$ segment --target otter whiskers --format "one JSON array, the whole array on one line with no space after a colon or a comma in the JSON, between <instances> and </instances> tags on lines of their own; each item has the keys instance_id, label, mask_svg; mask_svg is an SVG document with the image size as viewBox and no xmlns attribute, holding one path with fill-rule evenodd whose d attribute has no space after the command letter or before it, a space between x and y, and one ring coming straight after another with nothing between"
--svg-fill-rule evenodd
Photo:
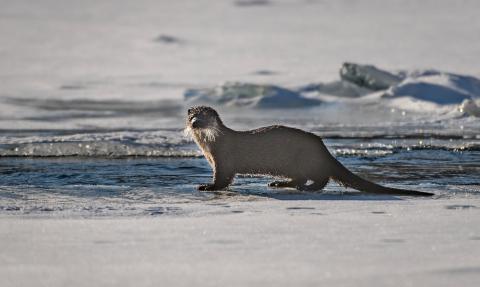
<instances>
[{"instance_id":1,"label":"otter whiskers","mask_svg":"<svg viewBox=\"0 0 480 287\"><path fill-rule=\"evenodd\" d=\"M184 136L192 138L196 137L206 142L211 142L215 141L218 136L222 133L218 126L219 125L214 125L207 128L204 128L195 130L188 126L184 129Z\"/></svg>"},{"instance_id":2,"label":"otter whiskers","mask_svg":"<svg viewBox=\"0 0 480 287\"><path fill-rule=\"evenodd\" d=\"M215 141L218 135L222 133L221 132L217 125L209 127L208 128L200 129L200 134L202 137L204 141L208 141L211 142Z\"/></svg>"}]
</instances>

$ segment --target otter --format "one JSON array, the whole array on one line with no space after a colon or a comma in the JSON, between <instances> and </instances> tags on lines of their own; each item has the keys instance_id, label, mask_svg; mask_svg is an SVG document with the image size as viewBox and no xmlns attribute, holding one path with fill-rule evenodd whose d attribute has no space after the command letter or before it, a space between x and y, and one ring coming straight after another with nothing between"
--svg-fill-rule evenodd
<instances>
[{"instance_id":1,"label":"otter","mask_svg":"<svg viewBox=\"0 0 480 287\"><path fill-rule=\"evenodd\" d=\"M197 189L204 191L212 191L225 189L231 184L236 174L255 175L266 175L284 178L288 180L270 182L269 187L286 188L293 188L310 191L322 190L331 179L347 187L353 188L362 192L380 194L419 196L432 196L432 193L385 187L366 180L352 173L337 160L330 153L319 136L299 129L278 125L269 126L247 131L235 131L224 125L219 115L213 108L205 106L197 106L189 109L185 131L190 134L203 153L213 170L213 183L201 185Z\"/></svg>"}]
</instances>

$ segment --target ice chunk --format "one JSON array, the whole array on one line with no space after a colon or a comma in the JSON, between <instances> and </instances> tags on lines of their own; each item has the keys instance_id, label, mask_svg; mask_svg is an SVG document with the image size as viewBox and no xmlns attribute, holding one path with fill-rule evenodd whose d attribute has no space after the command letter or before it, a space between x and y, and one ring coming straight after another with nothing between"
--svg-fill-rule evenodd
<instances>
[{"instance_id":1,"label":"ice chunk","mask_svg":"<svg viewBox=\"0 0 480 287\"><path fill-rule=\"evenodd\" d=\"M305 98L298 93L287 89L272 85L267 85L233 82L221 85L214 88L198 89L192 89L188 90L184 93L184 97L187 102L197 104L216 104L224 106L237 107L274 108L294 108L307 107L319 105L322 101L315 99Z\"/></svg>"},{"instance_id":2,"label":"ice chunk","mask_svg":"<svg viewBox=\"0 0 480 287\"><path fill-rule=\"evenodd\" d=\"M394 74L377 68L371 65L363 65L352 63L344 63L340 70L340 74L341 80L325 83L311 84L300 88L299 92L318 92L324 94L342 97L359 97L381 90L385 90L401 82L405 76L400 74Z\"/></svg>"},{"instance_id":3,"label":"ice chunk","mask_svg":"<svg viewBox=\"0 0 480 287\"><path fill-rule=\"evenodd\" d=\"M350 82L362 87L375 91L388 89L391 86L397 84L401 82L403 78L401 75L396 75L392 73L379 69L374 66L370 65L362 65L348 62L343 64L340 70L340 76L342 80Z\"/></svg>"},{"instance_id":4,"label":"ice chunk","mask_svg":"<svg viewBox=\"0 0 480 287\"><path fill-rule=\"evenodd\" d=\"M412 73L402 82L388 89L384 96L387 97L398 97L407 96L421 100L435 103L440 105L459 104L469 99L480 97L480 80L473 77L447 73L429 70L424 72L416 72Z\"/></svg>"},{"instance_id":5,"label":"ice chunk","mask_svg":"<svg viewBox=\"0 0 480 287\"><path fill-rule=\"evenodd\" d=\"M332 95L340 97L348 97L350 98L359 97L373 92L373 90L360 86L350 82L341 80L342 81L335 81L326 83L310 84L299 89L299 92L318 92L323 94Z\"/></svg>"},{"instance_id":6,"label":"ice chunk","mask_svg":"<svg viewBox=\"0 0 480 287\"><path fill-rule=\"evenodd\" d=\"M459 107L459 111L467 115L478 117L480 117L480 99L475 100L477 101L470 99L466 100L465 99Z\"/></svg>"}]
</instances>

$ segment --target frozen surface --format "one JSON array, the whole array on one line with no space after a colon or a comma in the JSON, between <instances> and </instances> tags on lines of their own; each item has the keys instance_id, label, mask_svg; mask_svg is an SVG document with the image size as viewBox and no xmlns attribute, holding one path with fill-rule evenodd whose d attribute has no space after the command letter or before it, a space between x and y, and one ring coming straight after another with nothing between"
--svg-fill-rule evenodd
<instances>
[{"instance_id":1,"label":"frozen surface","mask_svg":"<svg viewBox=\"0 0 480 287\"><path fill-rule=\"evenodd\" d=\"M391 97L412 97L418 100L426 101L435 103L439 105L459 104L466 100L480 98L480 80L474 77L459 75L436 71L427 71L423 72L418 72L406 78L400 84L391 86L386 93L386 96Z\"/></svg>"},{"instance_id":2,"label":"frozen surface","mask_svg":"<svg viewBox=\"0 0 480 287\"><path fill-rule=\"evenodd\" d=\"M16 1L2 1L1 20L1 75L3 93L17 96L35 92L52 95L61 86L86 87L84 94L99 94L87 88L105 87L102 97L132 97L181 96L181 89L175 89L175 84L183 87L192 84L212 86L225 81L266 81L285 86L332 79L337 76L339 65L346 61L374 64L388 70L430 68L480 77L476 56L480 50L480 43L471 37L479 32L480 24L477 18L478 2L474 0L462 1L462 5L451 1L428 0L419 2L414 0L387 2L379 0L349 1L290 1L286 0L264 1L267 5L238 6L237 1L216 0L207 2L189 1L102 1L89 0L80 2L55 0L43 1L20 0ZM277 72L266 79L255 74L259 70L269 70ZM156 87L141 85L155 82ZM129 84L131 89L126 90L124 86Z\"/></svg>"},{"instance_id":3,"label":"frozen surface","mask_svg":"<svg viewBox=\"0 0 480 287\"><path fill-rule=\"evenodd\" d=\"M396 81L397 70L409 71L431 69L480 78L478 58L480 43L471 39L478 34L480 23L477 19L478 1L464 1L459 5L450 1L395 1L391 3L376 0L360 1L210 1L203 3L196 1L139 1L134 4L123 1L83 1L79 2L51 0L43 2L20 0L1 2L0 31L3 36L0 40L0 128L33 130L46 129L82 130L87 129L147 129L171 127L178 119L169 120L164 117L164 110L172 110L178 117L183 116L181 99L186 89L206 89L231 82L273 85L291 90L312 83L321 83L319 100L341 102L338 96L356 97L366 95L369 91L344 82L336 82L342 62L363 63L362 69L345 69L350 72L365 69L382 75L381 87ZM429 109L428 117L433 121L441 119L445 111L457 110L468 93L458 83L446 89L455 94L446 98L421 94L417 96L417 88L427 80L430 87L433 82L425 78L397 89L403 99L407 93L414 93L412 100L390 101L377 109L411 110L419 106L422 113ZM447 103L456 105L445 109L418 102L422 97L435 98L435 104ZM355 103L357 109L371 114L363 100ZM468 115L478 115L477 108L469 104L466 110ZM371 86L378 88L378 76L375 84L364 77ZM342 124L346 121L337 115L336 121ZM319 95L308 95L309 100ZM358 124L363 124L363 119L357 119Z\"/></svg>"},{"instance_id":4,"label":"frozen surface","mask_svg":"<svg viewBox=\"0 0 480 287\"><path fill-rule=\"evenodd\" d=\"M345 80L338 80L340 81L335 81L323 83L318 83L310 84L303 86L298 89L301 92L307 93L312 92L317 92L321 94L334 96L341 97L349 97L353 98L363 96L369 94L374 91L370 89Z\"/></svg>"},{"instance_id":5,"label":"frozen surface","mask_svg":"<svg viewBox=\"0 0 480 287\"><path fill-rule=\"evenodd\" d=\"M354 98L360 110L366 105L370 105L373 99L380 106L390 106L397 109L412 110L425 113L433 119L437 119L446 111L450 111L450 116L454 118L459 116L454 111L458 111L467 116L478 116L478 107L476 102L480 97L480 80L474 77L433 70L422 70L391 72L383 70L371 65L364 65L352 63L344 63L339 71L341 80L330 82L305 85L297 89L302 93L308 93L321 99L344 104L348 102L347 98Z\"/></svg>"},{"instance_id":6,"label":"frozen surface","mask_svg":"<svg viewBox=\"0 0 480 287\"><path fill-rule=\"evenodd\" d=\"M480 100L478 99L472 100L474 99L467 99L466 101L465 99L459 107L460 112L463 112L467 114L467 115L471 115L476 117L480 117Z\"/></svg>"},{"instance_id":7,"label":"frozen surface","mask_svg":"<svg viewBox=\"0 0 480 287\"><path fill-rule=\"evenodd\" d=\"M162 204L156 206L157 213L148 218L62 219L21 218L8 216L0 217L0 242L3 251L0 258L2 286L153 286L316 286L320 285L335 286L477 286L480 279L480 199L474 198L411 200L396 200L392 198L338 196L258 200L230 197L211 201L206 204ZM182 212L182 216L176 216L174 212Z\"/></svg>"},{"instance_id":8,"label":"frozen surface","mask_svg":"<svg viewBox=\"0 0 480 287\"><path fill-rule=\"evenodd\" d=\"M388 89L390 87L398 84L404 77L401 75L396 75L392 73L379 69L372 65L361 65L353 63L344 63L340 71L340 76L342 80L346 81L351 82L359 86L375 91Z\"/></svg>"},{"instance_id":9,"label":"frozen surface","mask_svg":"<svg viewBox=\"0 0 480 287\"><path fill-rule=\"evenodd\" d=\"M189 105L200 104L220 105L230 107L268 108L308 108L321 104L321 100L310 99L303 97L298 93L281 87L270 85L263 85L244 83L225 83L225 84L209 89L191 90L187 90L183 96Z\"/></svg>"}]
</instances>

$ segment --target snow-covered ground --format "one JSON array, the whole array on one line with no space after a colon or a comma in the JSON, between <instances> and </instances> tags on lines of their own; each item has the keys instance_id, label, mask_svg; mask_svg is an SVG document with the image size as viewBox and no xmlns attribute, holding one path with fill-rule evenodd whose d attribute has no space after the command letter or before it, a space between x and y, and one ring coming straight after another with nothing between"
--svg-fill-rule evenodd
<instances>
[{"instance_id":1,"label":"snow-covered ground","mask_svg":"<svg viewBox=\"0 0 480 287\"><path fill-rule=\"evenodd\" d=\"M129 106L148 105L161 106L164 99L181 99L185 89L210 87L230 81L263 84L274 84L288 89L308 84L337 80L342 62L350 62L374 65L387 71L429 69L480 77L479 63L480 43L475 37L480 32L480 23L477 19L478 1L462 1L461 5L451 1L382 1L378 0L358 1L300 1L117 1L2 1L0 15L0 109L0 128L32 128L133 127L145 126L145 119L89 117L78 101L99 105L104 114L115 113L118 103ZM54 113L65 107L71 107L70 111L85 119L38 122L47 113ZM101 108L113 104L113 109ZM159 125L169 125L160 121Z\"/></svg>"},{"instance_id":2,"label":"snow-covered ground","mask_svg":"<svg viewBox=\"0 0 480 287\"><path fill-rule=\"evenodd\" d=\"M253 200L234 201L235 197L212 202L208 205L165 205L163 210L182 210L191 215L178 216L167 213L148 218L63 219L52 219L0 217L0 242L2 249L0 260L0 274L3 286L230 286L427 286L443 287L458 286L476 287L480 279L480 202L478 198L410 200L397 200L386 198L320 196L302 200Z\"/></svg>"}]
</instances>

